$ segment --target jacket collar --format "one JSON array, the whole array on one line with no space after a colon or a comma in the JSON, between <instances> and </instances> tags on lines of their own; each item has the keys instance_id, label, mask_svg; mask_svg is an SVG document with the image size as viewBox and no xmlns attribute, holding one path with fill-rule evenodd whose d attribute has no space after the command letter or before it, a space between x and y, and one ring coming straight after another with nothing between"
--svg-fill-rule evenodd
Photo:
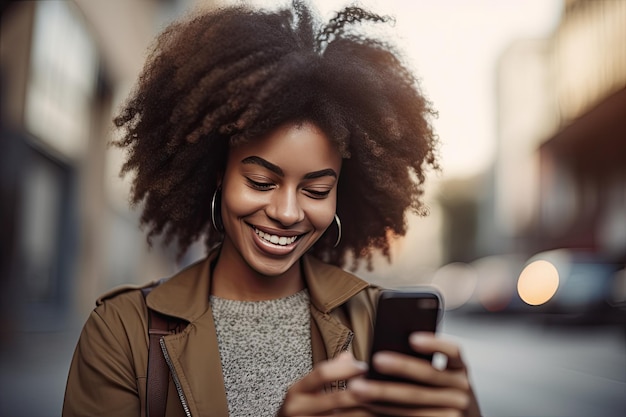
<instances>
[{"instance_id":1,"label":"jacket collar","mask_svg":"<svg viewBox=\"0 0 626 417\"><path fill-rule=\"evenodd\" d=\"M191 323L206 312L209 307L209 299L212 265L216 260L219 253L219 248L211 251L207 257L193 264L179 272L152 291L146 299L147 305L154 310L166 315L181 318ZM358 292L370 285L366 282L338 267L324 263L310 255L306 255L300 260L306 285L309 291L312 304L320 311L326 314L342 304Z\"/></svg>"},{"instance_id":2,"label":"jacket collar","mask_svg":"<svg viewBox=\"0 0 626 417\"><path fill-rule=\"evenodd\" d=\"M326 314L344 303L357 293L369 286L369 283L349 273L338 267L327 264L309 255L305 255L301 261L305 282L308 289L313 305L320 311Z\"/></svg>"}]
</instances>

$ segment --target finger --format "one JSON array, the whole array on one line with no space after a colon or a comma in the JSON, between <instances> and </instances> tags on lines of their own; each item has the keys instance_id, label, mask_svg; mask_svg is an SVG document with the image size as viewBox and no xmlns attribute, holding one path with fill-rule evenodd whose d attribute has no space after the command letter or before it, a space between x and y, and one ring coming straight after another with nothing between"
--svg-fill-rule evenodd
<instances>
[{"instance_id":1,"label":"finger","mask_svg":"<svg viewBox=\"0 0 626 417\"><path fill-rule=\"evenodd\" d=\"M345 390L329 393L318 393L314 394L288 391L283 404L280 415L286 417L290 416L335 415L343 413L352 410L355 414L357 408L360 404L356 397L350 392Z\"/></svg>"},{"instance_id":2,"label":"finger","mask_svg":"<svg viewBox=\"0 0 626 417\"><path fill-rule=\"evenodd\" d=\"M456 343L436 336L431 333L420 332L411 334L409 339L411 346L416 352L428 354L441 353L447 357L447 369L465 369L466 367L464 361L462 360L460 348Z\"/></svg>"},{"instance_id":3,"label":"finger","mask_svg":"<svg viewBox=\"0 0 626 417\"><path fill-rule=\"evenodd\" d=\"M428 362L424 360L393 352L380 352L373 356L373 366L379 372L386 375L396 376L405 379L432 386L458 388L456 389L465 390L469 389L469 382L465 372L457 372L437 369Z\"/></svg>"},{"instance_id":4,"label":"finger","mask_svg":"<svg viewBox=\"0 0 626 417\"><path fill-rule=\"evenodd\" d=\"M378 416L415 417L462 417L463 413L458 410L443 408L414 408L398 407L374 405L367 406L374 415Z\"/></svg>"},{"instance_id":5,"label":"finger","mask_svg":"<svg viewBox=\"0 0 626 417\"><path fill-rule=\"evenodd\" d=\"M374 412L365 408L356 408L354 409L350 409L334 410L327 414L320 414L317 416L328 417L381 417L381 415Z\"/></svg>"},{"instance_id":6,"label":"finger","mask_svg":"<svg viewBox=\"0 0 626 417\"><path fill-rule=\"evenodd\" d=\"M321 362L315 366L312 371L293 385L290 389L299 392L307 392L314 393L323 389L326 384L339 380L347 380L356 376L363 375L367 370L367 364L357 361L349 354L342 354L336 359Z\"/></svg>"},{"instance_id":7,"label":"finger","mask_svg":"<svg viewBox=\"0 0 626 417\"><path fill-rule=\"evenodd\" d=\"M466 409L470 400L468 391L466 391L450 388L437 388L422 386L414 384L377 381L361 379L354 379L348 385L348 390L354 393L356 399L368 403L392 403L398 406L420 406L439 407L457 409Z\"/></svg>"}]
</instances>

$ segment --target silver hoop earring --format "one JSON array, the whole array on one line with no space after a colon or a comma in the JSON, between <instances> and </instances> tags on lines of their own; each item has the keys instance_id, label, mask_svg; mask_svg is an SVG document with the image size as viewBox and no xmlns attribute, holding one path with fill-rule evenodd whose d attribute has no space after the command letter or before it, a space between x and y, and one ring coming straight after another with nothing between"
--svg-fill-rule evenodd
<instances>
[{"instance_id":1,"label":"silver hoop earring","mask_svg":"<svg viewBox=\"0 0 626 417\"><path fill-rule=\"evenodd\" d=\"M337 248L341 240L342 235L342 231L341 222L337 214L335 214L334 217L334 219L337 225L338 230L338 234L337 239L333 247L336 248Z\"/></svg>"},{"instance_id":2,"label":"silver hoop earring","mask_svg":"<svg viewBox=\"0 0 626 417\"><path fill-rule=\"evenodd\" d=\"M212 198L211 203L211 220L212 224L216 231L220 232L224 232L223 225L218 225L218 223L216 219L215 210L217 195L221 190L218 186L215 191Z\"/></svg>"}]
</instances>

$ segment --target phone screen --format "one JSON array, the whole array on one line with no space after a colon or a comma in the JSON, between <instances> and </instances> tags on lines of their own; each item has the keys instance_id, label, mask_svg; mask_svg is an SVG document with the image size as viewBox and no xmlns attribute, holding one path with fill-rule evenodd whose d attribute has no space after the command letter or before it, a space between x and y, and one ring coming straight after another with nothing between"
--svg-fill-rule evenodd
<instances>
[{"instance_id":1,"label":"phone screen","mask_svg":"<svg viewBox=\"0 0 626 417\"><path fill-rule=\"evenodd\" d=\"M408 339L410 334L414 332L436 332L437 325L441 312L441 297L434 289L420 289L408 291L386 290L382 292L379 299L373 340L371 349L369 378L381 380L391 380L400 381L398 377L392 377L376 372L371 364L371 357L377 352L386 350L398 352L432 361L432 355L419 354L410 347Z\"/></svg>"}]
</instances>

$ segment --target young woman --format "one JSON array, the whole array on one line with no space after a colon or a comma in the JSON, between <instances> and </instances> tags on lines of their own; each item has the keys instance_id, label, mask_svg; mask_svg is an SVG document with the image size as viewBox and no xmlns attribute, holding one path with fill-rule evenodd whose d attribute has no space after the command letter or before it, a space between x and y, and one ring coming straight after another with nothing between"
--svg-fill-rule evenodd
<instances>
[{"instance_id":1,"label":"young woman","mask_svg":"<svg viewBox=\"0 0 626 417\"><path fill-rule=\"evenodd\" d=\"M425 169L436 166L436 140L429 121L432 113L413 76L388 44L355 33L352 23L387 19L359 8L347 7L321 28L305 5L297 1L290 10L270 12L238 7L209 12L171 26L159 37L133 95L115 121L125 134L117 144L129 152L123 171L134 173L132 200L143 207L142 224L149 229L149 237L160 234L178 243L182 251L204 235L209 255L153 289L145 300L139 289L122 289L102 297L83 329L69 373L63 416L146 416L147 308L188 323L182 332L162 337L161 346L171 374L165 410L166 416L299 416L317 415L374 416L479 416L479 411L458 346L430 334L411 334L410 345L420 353L441 353L448 358L446 369L435 369L431 364L408 356L384 352L375 357L373 366L383 373L407 378L416 384L372 381L364 377L378 289L340 268L366 262L369 267L375 250L389 257L389 238L406 233L405 213L409 210L420 212Z\"/></svg>"}]
</instances>

